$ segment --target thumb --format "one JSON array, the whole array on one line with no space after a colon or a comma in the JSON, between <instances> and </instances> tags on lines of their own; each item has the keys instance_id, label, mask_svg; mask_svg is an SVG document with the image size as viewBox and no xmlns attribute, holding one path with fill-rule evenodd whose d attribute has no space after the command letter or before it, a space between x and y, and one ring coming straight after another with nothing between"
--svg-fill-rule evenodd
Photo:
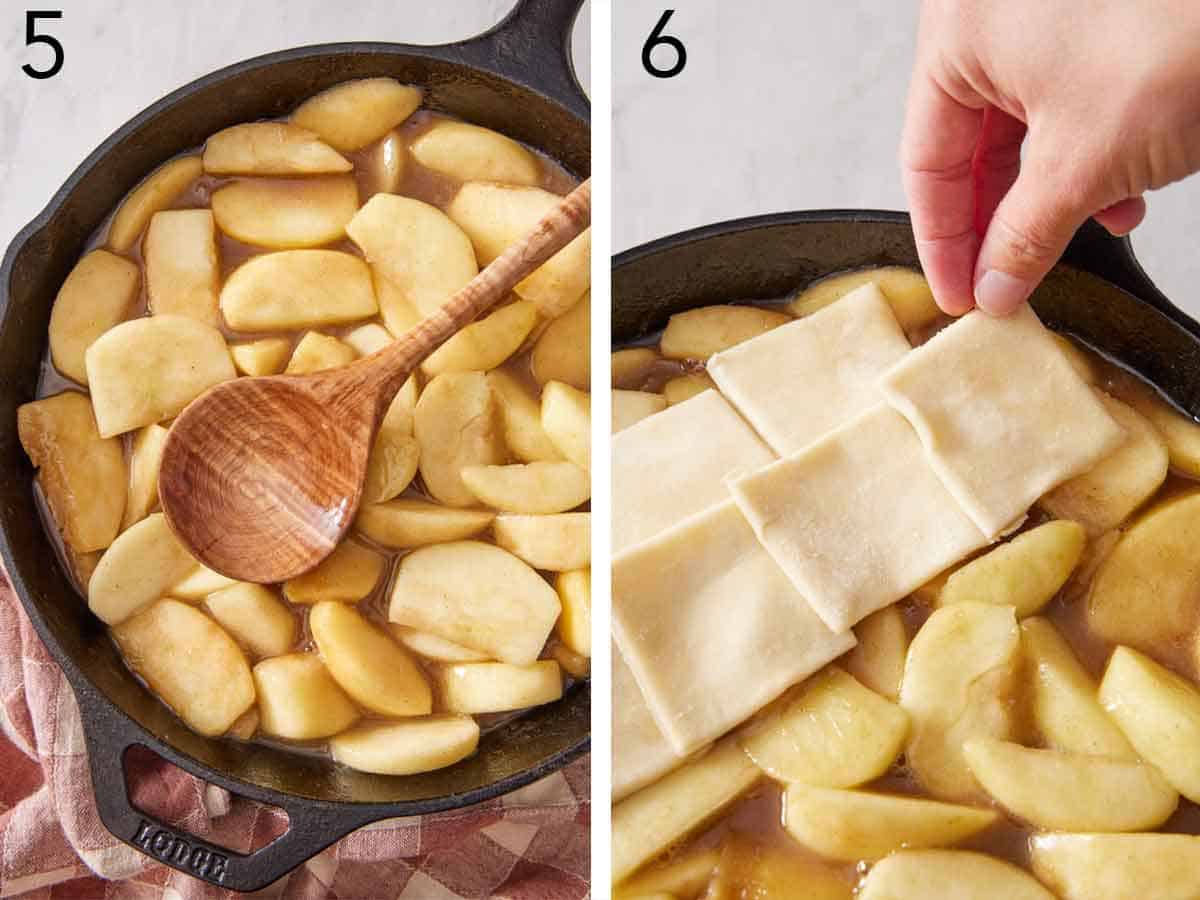
<instances>
[{"instance_id":1,"label":"thumb","mask_svg":"<svg viewBox=\"0 0 1200 900\"><path fill-rule=\"evenodd\" d=\"M976 305L989 314L1005 316L1019 308L1062 255L1075 232L1101 203L1091 204L1085 190L1073 190L1058 165L1040 165L1035 154L1030 154L1015 182L1001 200L987 226L975 267L974 288Z\"/></svg>"}]
</instances>

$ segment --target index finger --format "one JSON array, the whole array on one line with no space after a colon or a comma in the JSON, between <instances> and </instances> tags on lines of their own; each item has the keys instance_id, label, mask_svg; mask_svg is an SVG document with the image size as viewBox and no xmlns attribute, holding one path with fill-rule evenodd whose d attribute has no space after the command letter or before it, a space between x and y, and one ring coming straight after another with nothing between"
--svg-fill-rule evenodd
<instances>
[{"instance_id":1,"label":"index finger","mask_svg":"<svg viewBox=\"0 0 1200 900\"><path fill-rule=\"evenodd\" d=\"M983 108L965 106L949 94L926 73L918 70L910 87L901 150L902 175L921 263L938 305L948 314L959 315L974 307L973 275L980 242L975 227L975 204L972 163L983 122Z\"/></svg>"}]
</instances>

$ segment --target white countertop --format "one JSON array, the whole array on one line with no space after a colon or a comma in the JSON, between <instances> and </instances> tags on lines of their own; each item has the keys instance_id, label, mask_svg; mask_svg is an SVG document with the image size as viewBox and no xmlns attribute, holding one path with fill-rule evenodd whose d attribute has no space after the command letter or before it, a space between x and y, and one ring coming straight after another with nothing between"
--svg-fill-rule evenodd
<instances>
[{"instance_id":1,"label":"white countertop","mask_svg":"<svg viewBox=\"0 0 1200 900\"><path fill-rule=\"evenodd\" d=\"M650 77L641 66L641 47L666 6L638 0L614 2L613 116L614 252L678 231L730 218L785 210L842 207L905 208L896 159L915 32L916 3L850 0L834 3L811 0L676 0L667 32L683 39L690 58L682 74L666 80ZM1143 265L1169 297L1194 316L1200 317L1200 252L1200 176L1150 195L1148 219L1132 238Z\"/></svg>"},{"instance_id":2,"label":"white countertop","mask_svg":"<svg viewBox=\"0 0 1200 900\"><path fill-rule=\"evenodd\" d=\"M435 44L462 40L487 29L501 19L516 0L461 0L433 3L422 0L289 0L285 3L250 0L59 0L50 4L7 4L0 38L0 122L0 251L41 209L84 157L128 119L167 93L211 71L260 54L306 44L358 40ZM27 61L43 69L51 57L46 47L24 48L24 8L64 9L64 19L38 23L41 30L57 37L65 47L65 67L56 77L39 81L26 76L19 66ZM575 62L585 88L590 70L589 10L585 5L574 31Z\"/></svg>"}]
</instances>

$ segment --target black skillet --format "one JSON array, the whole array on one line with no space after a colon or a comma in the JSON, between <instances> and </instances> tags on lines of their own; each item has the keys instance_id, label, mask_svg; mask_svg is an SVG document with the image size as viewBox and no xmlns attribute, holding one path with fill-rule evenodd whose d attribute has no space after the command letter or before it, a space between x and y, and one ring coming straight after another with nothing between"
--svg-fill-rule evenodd
<instances>
[{"instance_id":1,"label":"black skillet","mask_svg":"<svg viewBox=\"0 0 1200 900\"><path fill-rule=\"evenodd\" d=\"M919 265L909 221L906 213L868 210L832 210L774 214L731 221L682 232L631 249L614 257L612 276L612 339L615 347L661 330L671 314L703 305L733 301L777 299L821 276L841 270L878 265ZM1200 324L1169 302L1138 264L1128 239L1116 239L1090 221L1075 237L1063 259L1034 295L1033 306L1047 326L1075 337L1139 375L1193 418L1200 419Z\"/></svg>"},{"instance_id":2,"label":"black skillet","mask_svg":"<svg viewBox=\"0 0 1200 900\"><path fill-rule=\"evenodd\" d=\"M570 31L583 0L521 0L507 18L488 32L460 43L431 47L381 43L351 43L305 47L259 57L210 74L162 99L122 127L82 163L41 213L10 245L0 271L0 553L15 589L38 632L72 683L82 716L100 819L117 837L177 869L223 887L246 891L271 883L352 830L380 819L440 812L494 798L547 775L588 749L590 728L590 692L586 683L576 684L560 702L537 709L485 735L475 756L450 768L425 775L400 778L352 772L319 757L198 736L186 728L127 671L100 623L85 608L59 566L40 522L32 491L32 470L17 440L16 407L35 397L52 300L88 240L119 200L152 169L221 129L240 122L282 116L311 95L345 80L385 75L425 88L427 105L506 133L547 153L580 178L590 174L590 107L576 80L570 57ZM235 853L182 833L132 806L125 781L124 755L140 744L206 781L287 811L291 827L280 839L250 854Z\"/></svg>"}]
</instances>

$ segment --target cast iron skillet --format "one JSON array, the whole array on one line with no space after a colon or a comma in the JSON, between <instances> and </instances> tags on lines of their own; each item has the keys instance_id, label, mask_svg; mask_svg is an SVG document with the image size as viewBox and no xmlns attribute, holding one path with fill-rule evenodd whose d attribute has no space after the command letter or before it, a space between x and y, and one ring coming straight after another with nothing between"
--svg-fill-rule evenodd
<instances>
[{"instance_id":1,"label":"cast iron skillet","mask_svg":"<svg viewBox=\"0 0 1200 900\"><path fill-rule=\"evenodd\" d=\"M612 341L617 346L660 330L672 314L697 306L741 300L777 299L820 276L840 270L877 265L919 265L909 221L906 213L868 210L833 210L774 214L720 223L672 235L623 252L614 258L612 276ZM1200 420L1200 324L1170 303L1141 268L1127 239L1114 239L1096 223L1088 223L1076 236L1063 259L1034 295L1033 306L1047 326L1071 335L1143 377L1179 409Z\"/></svg>"},{"instance_id":2,"label":"cast iron skillet","mask_svg":"<svg viewBox=\"0 0 1200 900\"><path fill-rule=\"evenodd\" d=\"M574 76L569 53L570 31L582 0L522 0L503 22L480 36L457 44L429 47L382 43L352 43L306 47L259 57L208 75L164 98L126 124L85 160L37 218L14 239L0 269L0 555L34 626L72 683L82 715L100 818L117 837L181 871L228 888L251 891L272 882L353 829L380 819L444 811L495 797L547 775L588 749L591 698L587 684L578 684L558 703L537 709L483 737L477 754L452 768L404 779L351 772L326 760L255 745L202 738L186 728L126 670L102 626L85 608L57 564L34 505L31 468L16 437L16 407L34 398L53 298L90 236L124 194L159 164L231 124L285 114L308 96L346 80L385 74L426 88L426 103L538 147L582 178L590 173L589 105ZM287 811L291 828L269 845L245 856L181 833L131 806L122 759L133 745L143 745L208 782Z\"/></svg>"}]
</instances>

